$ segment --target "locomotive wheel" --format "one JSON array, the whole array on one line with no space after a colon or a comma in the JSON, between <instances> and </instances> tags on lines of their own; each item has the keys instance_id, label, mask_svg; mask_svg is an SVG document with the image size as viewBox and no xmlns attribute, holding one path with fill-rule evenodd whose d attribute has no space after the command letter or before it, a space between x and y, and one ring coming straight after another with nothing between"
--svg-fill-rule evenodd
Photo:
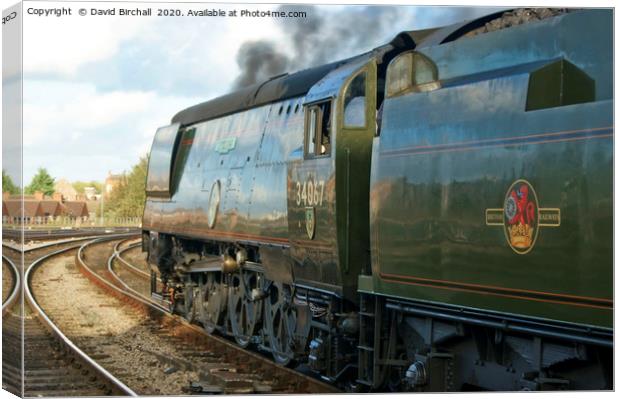
<instances>
[{"instance_id":1,"label":"locomotive wheel","mask_svg":"<svg viewBox=\"0 0 620 399\"><path fill-rule=\"evenodd\" d=\"M182 308L183 316L189 323L193 322L196 318L197 314L197 310L195 304L197 304L199 299L199 289L191 283L186 284L185 289L184 298Z\"/></svg>"},{"instance_id":2,"label":"locomotive wheel","mask_svg":"<svg viewBox=\"0 0 620 399\"><path fill-rule=\"evenodd\" d=\"M260 318L262 313L261 305L260 301L251 301L251 294L253 289L259 289L260 282L256 273L242 269L231 275L228 297L228 314L231 327L236 342L242 347L247 347L250 343L256 329L257 322Z\"/></svg>"},{"instance_id":3,"label":"locomotive wheel","mask_svg":"<svg viewBox=\"0 0 620 399\"><path fill-rule=\"evenodd\" d=\"M200 298L202 302L200 309L200 320L204 328L209 334L213 333L220 323L225 305L225 296L226 290L221 287L221 283L215 273L207 273L206 280L200 286Z\"/></svg>"},{"instance_id":4,"label":"locomotive wheel","mask_svg":"<svg viewBox=\"0 0 620 399\"><path fill-rule=\"evenodd\" d=\"M269 297L265 301L265 325L273 357L277 364L288 365L295 359L294 351L295 345L294 334L297 318L295 307L293 305L289 287L285 286L281 283L272 283Z\"/></svg>"}]
</instances>

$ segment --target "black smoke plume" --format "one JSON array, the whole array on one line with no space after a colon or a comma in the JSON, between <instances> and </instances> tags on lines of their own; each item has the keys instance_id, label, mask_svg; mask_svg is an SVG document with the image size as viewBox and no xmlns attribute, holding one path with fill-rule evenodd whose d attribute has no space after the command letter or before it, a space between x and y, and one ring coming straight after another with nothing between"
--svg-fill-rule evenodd
<instances>
[{"instance_id":1,"label":"black smoke plume","mask_svg":"<svg viewBox=\"0 0 620 399\"><path fill-rule=\"evenodd\" d=\"M282 31L288 38L293 47L293 53L289 55L277 50L276 42L264 40L244 42L238 52L237 61L242 73L235 81L234 88L241 88L285 72L292 72L351 57L386 43L399 32L399 28L411 30L452 23L488 13L488 9L464 8L424 8L412 9L407 7L389 6L348 6L336 12L326 12L325 9L310 5L302 6L280 5L276 11L305 11L306 18L280 18Z\"/></svg>"},{"instance_id":2,"label":"black smoke plume","mask_svg":"<svg viewBox=\"0 0 620 399\"><path fill-rule=\"evenodd\" d=\"M257 41L249 41L242 44L237 54L236 59L239 66L242 72L236 79L234 85L235 88L242 88L264 80L275 75L282 73L286 70L289 64L289 60L287 56L277 50L275 43L263 40Z\"/></svg>"},{"instance_id":3,"label":"black smoke plume","mask_svg":"<svg viewBox=\"0 0 620 399\"><path fill-rule=\"evenodd\" d=\"M294 11L306 11L307 18L301 19L296 23L287 23L282 25L283 32L290 37L294 47L294 57L293 70L311 67L346 58L371 49L386 42L385 31L399 16L400 7L378 7L374 6L356 7L348 7L338 12L329 14L323 13L315 6L294 7ZM290 11L292 7L282 5L278 11Z\"/></svg>"}]
</instances>

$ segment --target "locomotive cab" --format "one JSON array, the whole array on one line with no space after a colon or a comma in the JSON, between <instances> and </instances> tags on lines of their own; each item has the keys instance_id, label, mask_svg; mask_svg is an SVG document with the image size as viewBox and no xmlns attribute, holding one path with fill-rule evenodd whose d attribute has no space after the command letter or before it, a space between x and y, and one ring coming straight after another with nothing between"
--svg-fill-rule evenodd
<instances>
[{"instance_id":1,"label":"locomotive cab","mask_svg":"<svg viewBox=\"0 0 620 399\"><path fill-rule=\"evenodd\" d=\"M327 290L352 301L356 301L356 284L355 277L366 264L368 247L368 189L372 141L376 128L376 65L374 60L364 57L332 72L314 86L306 97L304 107L305 113L303 158L288 166L288 212L293 270L297 285Z\"/></svg>"}]
</instances>

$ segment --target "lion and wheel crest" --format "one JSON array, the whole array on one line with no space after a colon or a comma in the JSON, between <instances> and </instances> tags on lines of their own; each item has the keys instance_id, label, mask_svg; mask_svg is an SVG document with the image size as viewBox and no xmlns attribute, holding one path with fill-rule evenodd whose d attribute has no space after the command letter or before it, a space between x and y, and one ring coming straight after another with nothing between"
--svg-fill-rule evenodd
<instances>
[{"instance_id":1,"label":"lion and wheel crest","mask_svg":"<svg viewBox=\"0 0 620 399\"><path fill-rule=\"evenodd\" d=\"M491 208L486 210L486 225L502 226L509 246L518 254L527 254L532 250L538 237L540 227L560 227L560 209L554 208L540 208L537 195L532 185L527 180L519 179L511 184L505 196L503 208Z\"/></svg>"}]
</instances>

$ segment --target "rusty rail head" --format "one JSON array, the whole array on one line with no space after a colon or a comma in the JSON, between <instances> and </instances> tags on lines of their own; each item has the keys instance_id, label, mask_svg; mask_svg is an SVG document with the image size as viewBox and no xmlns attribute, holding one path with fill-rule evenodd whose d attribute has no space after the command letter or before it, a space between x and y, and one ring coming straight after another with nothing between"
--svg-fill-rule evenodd
<instances>
[{"instance_id":1,"label":"rusty rail head","mask_svg":"<svg viewBox=\"0 0 620 399\"><path fill-rule=\"evenodd\" d=\"M132 290L127 292L125 289L126 285L121 280L122 287L117 286L94 271L88 265L84 260L83 255L84 250L90 245L96 244L105 241L102 239L94 240L84 244L79 248L76 254L76 264L79 270L90 280L98 286L106 290L119 299L130 299L135 304L147 311L150 315L153 311L167 313L167 309L164 308L143 299ZM116 244L114 253L108 258L108 272L114 277L118 278L115 273L110 272L110 264L117 255Z\"/></svg>"},{"instance_id":2,"label":"rusty rail head","mask_svg":"<svg viewBox=\"0 0 620 399\"><path fill-rule=\"evenodd\" d=\"M120 251L116 251L108 258L107 265L107 269L109 273L122 288L126 292L138 298L143 297L140 293L131 287L114 271L113 264L115 259L123 262L133 273L138 273L142 278L145 273L129 263L120 257L120 254L125 250L131 248L131 246ZM163 307L160 308L165 312L169 311ZM153 304L154 306L159 308L159 305ZM146 278L150 277L148 274Z\"/></svg>"},{"instance_id":3,"label":"rusty rail head","mask_svg":"<svg viewBox=\"0 0 620 399\"><path fill-rule=\"evenodd\" d=\"M134 396L138 396L137 394L81 350L69 339L65 336L62 332L45 313L39 305L30 289L31 277L35 269L39 267L44 261L52 257L75 249L84 247L87 244L77 244L53 252L42 257L34 261L27 269L24 279L26 283L24 286L26 299L34 311L46 327L67 347L96 374L109 383L122 395ZM104 241L116 239L125 235L117 235L113 237L109 236L92 241Z\"/></svg>"},{"instance_id":4,"label":"rusty rail head","mask_svg":"<svg viewBox=\"0 0 620 399\"><path fill-rule=\"evenodd\" d=\"M141 270L127 261L122 256L123 253L129 250L140 246L140 242L135 244L132 244L122 249L118 250L115 249L115 259L121 262L126 266L127 266L128 270L135 274L144 278L151 278L151 275L143 270ZM161 282L161 279L158 278L158 281ZM113 270L109 267L110 271Z\"/></svg>"},{"instance_id":5,"label":"rusty rail head","mask_svg":"<svg viewBox=\"0 0 620 399\"><path fill-rule=\"evenodd\" d=\"M7 257L2 255L3 260L7 262L11 271L13 278L13 285L11 289L11 293L7 299L2 305L2 315L4 316L13 306L19 297L20 297L19 293L21 292L21 280L20 271L17 267L14 262Z\"/></svg>"},{"instance_id":6,"label":"rusty rail head","mask_svg":"<svg viewBox=\"0 0 620 399\"><path fill-rule=\"evenodd\" d=\"M120 241L115 244L114 249L114 253L117 253L122 252L127 249L131 247L133 247L141 245L141 243L137 243L129 245L121 251L120 246L124 244L126 244L125 243L136 239L141 237L133 237L133 236Z\"/></svg>"}]
</instances>

